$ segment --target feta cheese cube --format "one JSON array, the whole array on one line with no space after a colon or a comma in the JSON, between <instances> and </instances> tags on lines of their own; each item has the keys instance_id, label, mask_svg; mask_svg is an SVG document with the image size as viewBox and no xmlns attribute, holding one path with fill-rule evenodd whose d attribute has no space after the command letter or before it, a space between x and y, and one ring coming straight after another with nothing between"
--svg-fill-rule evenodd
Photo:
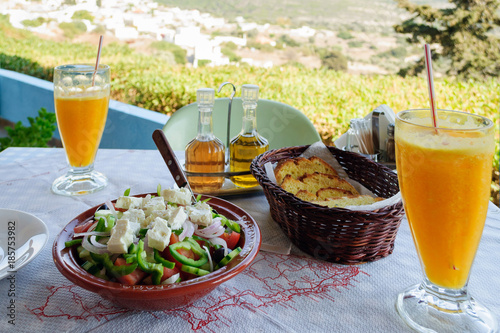
<instances>
[{"instance_id":1,"label":"feta cheese cube","mask_svg":"<svg viewBox=\"0 0 500 333\"><path fill-rule=\"evenodd\" d=\"M165 201L182 205L186 206L191 204L191 192L186 188L178 188L176 189L165 189L161 191L161 195L165 200Z\"/></svg>"},{"instance_id":2,"label":"feta cheese cube","mask_svg":"<svg viewBox=\"0 0 500 333\"><path fill-rule=\"evenodd\" d=\"M159 251L163 251L169 244L171 232L171 230L168 225L167 221L159 217L157 217L154 222L153 228L148 230L147 234L149 247L156 249Z\"/></svg>"},{"instance_id":3,"label":"feta cheese cube","mask_svg":"<svg viewBox=\"0 0 500 333\"><path fill-rule=\"evenodd\" d=\"M138 209L142 208L143 200L143 198L124 196L122 196L117 199L115 206L116 208L125 209Z\"/></svg>"},{"instance_id":4,"label":"feta cheese cube","mask_svg":"<svg viewBox=\"0 0 500 333\"><path fill-rule=\"evenodd\" d=\"M128 248L132 243L134 239L135 234L139 231L140 225L137 223L131 222L126 219L119 219L111 231L111 235L108 241L107 246L108 251L112 253L128 253Z\"/></svg>"},{"instance_id":5,"label":"feta cheese cube","mask_svg":"<svg viewBox=\"0 0 500 333\"><path fill-rule=\"evenodd\" d=\"M211 208L207 203L203 202L199 202L194 205L187 208L189 218L192 222L202 226L208 226L212 224L212 213Z\"/></svg>"},{"instance_id":6,"label":"feta cheese cube","mask_svg":"<svg viewBox=\"0 0 500 333\"><path fill-rule=\"evenodd\" d=\"M172 213L175 208L171 206L167 206L167 209L163 210L156 210L152 211L150 215L146 217L145 221L140 225L144 228L148 227L151 223L153 223L156 218L157 217L161 217L162 219L169 220Z\"/></svg>"},{"instance_id":7,"label":"feta cheese cube","mask_svg":"<svg viewBox=\"0 0 500 333\"><path fill-rule=\"evenodd\" d=\"M135 222L140 224L142 225L146 217L144 211L141 209L137 209L133 208L123 213L123 214L121 218L123 219L127 219L131 222Z\"/></svg>"},{"instance_id":8,"label":"feta cheese cube","mask_svg":"<svg viewBox=\"0 0 500 333\"><path fill-rule=\"evenodd\" d=\"M143 208L145 212L145 215L148 216L154 211L158 211L165 210L166 208L165 202L163 197L155 197L153 198L152 198L143 205Z\"/></svg>"},{"instance_id":9,"label":"feta cheese cube","mask_svg":"<svg viewBox=\"0 0 500 333\"><path fill-rule=\"evenodd\" d=\"M176 230L180 229L188 217L183 207L178 207L173 210L169 219L168 220L169 225L172 230Z\"/></svg>"}]
</instances>

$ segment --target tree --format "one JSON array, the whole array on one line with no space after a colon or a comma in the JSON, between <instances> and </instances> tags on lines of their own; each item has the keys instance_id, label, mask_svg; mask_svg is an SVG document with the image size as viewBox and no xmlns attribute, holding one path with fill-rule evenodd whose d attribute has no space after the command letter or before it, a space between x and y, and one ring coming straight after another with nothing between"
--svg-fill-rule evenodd
<instances>
[{"instance_id":1,"label":"tree","mask_svg":"<svg viewBox=\"0 0 500 333\"><path fill-rule=\"evenodd\" d=\"M408 42L416 44L422 44L427 43L432 45L433 60L443 59L449 61L450 66L447 70L448 75L455 75L465 79L470 78L482 79L488 77L498 77L500 73L500 38L492 33L494 29L500 27L500 16L499 12L500 0L448 0L453 5L437 9L427 5L416 5L407 0L397 0L399 6L414 15L399 25L394 26L396 32L410 35ZM401 70L400 75L415 75L424 70L424 56L412 66Z\"/></svg>"},{"instance_id":2,"label":"tree","mask_svg":"<svg viewBox=\"0 0 500 333\"><path fill-rule=\"evenodd\" d=\"M93 22L94 18L94 17L91 13L86 10L76 10L72 16L73 21L74 20L83 20L85 19L91 21L89 22Z\"/></svg>"},{"instance_id":3,"label":"tree","mask_svg":"<svg viewBox=\"0 0 500 333\"><path fill-rule=\"evenodd\" d=\"M348 68L348 63L347 58L339 51L334 50L327 52L321 56L321 61L323 66L329 69L337 71L346 71Z\"/></svg>"}]
</instances>

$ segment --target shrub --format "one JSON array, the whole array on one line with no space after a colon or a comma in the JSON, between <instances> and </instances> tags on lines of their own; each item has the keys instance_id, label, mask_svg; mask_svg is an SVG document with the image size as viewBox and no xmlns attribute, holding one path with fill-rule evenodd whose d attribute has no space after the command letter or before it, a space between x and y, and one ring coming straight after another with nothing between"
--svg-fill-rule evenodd
<instances>
[{"instance_id":1,"label":"shrub","mask_svg":"<svg viewBox=\"0 0 500 333\"><path fill-rule=\"evenodd\" d=\"M187 52L179 46L165 41L155 41L150 44L150 47L159 51L164 52L169 52L173 54L175 61L175 63L180 64L185 64L186 60Z\"/></svg>"},{"instance_id":2,"label":"shrub","mask_svg":"<svg viewBox=\"0 0 500 333\"><path fill-rule=\"evenodd\" d=\"M349 41L348 44L349 47L352 48L358 48L363 46L364 42L360 41Z\"/></svg>"},{"instance_id":3,"label":"shrub","mask_svg":"<svg viewBox=\"0 0 500 333\"><path fill-rule=\"evenodd\" d=\"M37 118L27 117L31 127L25 127L21 121L17 122L13 128L7 127L6 129L8 136L0 139L0 151L1 151L9 147L47 147L48 142L51 140L53 133L56 129L56 117L54 113L47 112L45 108L41 108L38 112Z\"/></svg>"},{"instance_id":4,"label":"shrub","mask_svg":"<svg viewBox=\"0 0 500 333\"><path fill-rule=\"evenodd\" d=\"M354 36L348 31L345 30L341 31L337 33L337 37L345 40L354 38Z\"/></svg>"},{"instance_id":5,"label":"shrub","mask_svg":"<svg viewBox=\"0 0 500 333\"><path fill-rule=\"evenodd\" d=\"M72 17L73 20L87 20L93 23L94 17L91 13L86 10L77 10L79 11L75 11Z\"/></svg>"},{"instance_id":6,"label":"shrub","mask_svg":"<svg viewBox=\"0 0 500 333\"><path fill-rule=\"evenodd\" d=\"M336 51L331 51L322 57L321 62L322 60L322 65L328 69L334 70L337 71L346 71L347 69L348 62L346 57L340 52Z\"/></svg>"},{"instance_id":7,"label":"shrub","mask_svg":"<svg viewBox=\"0 0 500 333\"><path fill-rule=\"evenodd\" d=\"M21 23L26 27L38 27L42 25L42 24L46 22L46 19L45 19L41 17L31 20L23 20Z\"/></svg>"},{"instance_id":8,"label":"shrub","mask_svg":"<svg viewBox=\"0 0 500 333\"><path fill-rule=\"evenodd\" d=\"M59 29L60 27L63 31L65 36L69 38L72 38L83 33L87 31L87 27L86 26L83 22L79 21L74 21L72 22L63 22L59 24Z\"/></svg>"}]
</instances>

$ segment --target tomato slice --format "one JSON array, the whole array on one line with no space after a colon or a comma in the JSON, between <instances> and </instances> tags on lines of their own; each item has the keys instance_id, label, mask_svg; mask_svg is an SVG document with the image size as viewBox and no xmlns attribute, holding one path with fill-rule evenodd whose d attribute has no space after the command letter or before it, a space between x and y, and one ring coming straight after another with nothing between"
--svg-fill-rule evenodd
<instances>
[{"instance_id":1,"label":"tomato slice","mask_svg":"<svg viewBox=\"0 0 500 333\"><path fill-rule=\"evenodd\" d=\"M136 285L148 274L141 270L141 269L137 268L131 273L130 274L119 277L116 279L121 283L127 285ZM126 265L130 265L131 264L127 264L125 259L120 257L115 260L115 265L117 266Z\"/></svg>"},{"instance_id":2,"label":"tomato slice","mask_svg":"<svg viewBox=\"0 0 500 333\"><path fill-rule=\"evenodd\" d=\"M164 266L163 275L161 279L162 282L167 279L176 274L180 272L180 269L176 267L175 267L172 269L171 269L165 267Z\"/></svg>"},{"instance_id":3,"label":"tomato slice","mask_svg":"<svg viewBox=\"0 0 500 333\"><path fill-rule=\"evenodd\" d=\"M219 237L226 241L227 245L228 248L232 250L236 247L238 242L240 238L240 233L234 232L236 231L232 231L229 233L225 233L220 236Z\"/></svg>"},{"instance_id":4,"label":"tomato slice","mask_svg":"<svg viewBox=\"0 0 500 333\"><path fill-rule=\"evenodd\" d=\"M162 257L163 257L168 260L175 263L175 268L179 268L179 271L183 264L175 259L171 254L170 251L169 247L166 247L164 251L161 253ZM176 251L180 253L180 254L188 258L192 259L197 260L196 256L193 251L181 248Z\"/></svg>"},{"instance_id":5,"label":"tomato slice","mask_svg":"<svg viewBox=\"0 0 500 333\"><path fill-rule=\"evenodd\" d=\"M74 233L80 233L87 232L94 223L98 223L94 221L89 221L83 224L79 225L78 225L74 227Z\"/></svg>"},{"instance_id":6,"label":"tomato slice","mask_svg":"<svg viewBox=\"0 0 500 333\"><path fill-rule=\"evenodd\" d=\"M177 235L173 232L172 232L170 237L170 241L169 243L170 245L175 243L179 242L179 236Z\"/></svg>"}]
</instances>

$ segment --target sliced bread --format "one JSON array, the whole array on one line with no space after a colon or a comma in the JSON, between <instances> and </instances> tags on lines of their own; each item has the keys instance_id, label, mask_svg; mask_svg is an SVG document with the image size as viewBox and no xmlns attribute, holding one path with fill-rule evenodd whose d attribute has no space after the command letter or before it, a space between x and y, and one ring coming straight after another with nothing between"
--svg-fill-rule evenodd
<instances>
[{"instance_id":1,"label":"sliced bread","mask_svg":"<svg viewBox=\"0 0 500 333\"><path fill-rule=\"evenodd\" d=\"M374 198L368 195L349 195L349 196L338 198L331 198L324 200L313 201L312 203L333 208L341 208L349 206L369 205L379 201L384 200L383 198Z\"/></svg>"},{"instance_id":2,"label":"sliced bread","mask_svg":"<svg viewBox=\"0 0 500 333\"><path fill-rule=\"evenodd\" d=\"M318 197L314 194L306 190L300 190L294 195L297 197L302 200L311 202L313 201L317 201L318 199Z\"/></svg>"},{"instance_id":3,"label":"sliced bread","mask_svg":"<svg viewBox=\"0 0 500 333\"><path fill-rule=\"evenodd\" d=\"M337 172L327 163L322 159L318 157L314 156L308 159L301 157L290 159L280 161L275 169L275 173L276 179L278 184L281 184L287 175L289 175L296 180L306 174L311 174L316 172L338 176Z\"/></svg>"},{"instance_id":4,"label":"sliced bread","mask_svg":"<svg viewBox=\"0 0 500 333\"><path fill-rule=\"evenodd\" d=\"M291 175L287 175L283 181L281 185L283 189L291 193L296 194L301 190L306 190L312 193L317 193L320 189L329 188L336 188L345 190L353 194L358 194L355 188L345 180L337 176L326 174L316 172L312 174L306 174L299 179L294 179Z\"/></svg>"},{"instance_id":5,"label":"sliced bread","mask_svg":"<svg viewBox=\"0 0 500 333\"><path fill-rule=\"evenodd\" d=\"M315 200L325 200L328 198L333 198L342 197L350 195L352 195L352 192L345 189L344 189L332 187L328 188L323 188L317 191L316 194L317 199Z\"/></svg>"}]
</instances>

